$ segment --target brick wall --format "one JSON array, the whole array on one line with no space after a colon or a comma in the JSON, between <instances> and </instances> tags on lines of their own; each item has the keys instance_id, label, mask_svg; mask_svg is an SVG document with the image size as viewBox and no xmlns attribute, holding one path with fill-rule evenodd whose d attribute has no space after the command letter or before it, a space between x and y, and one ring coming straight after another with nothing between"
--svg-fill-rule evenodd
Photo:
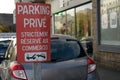
<instances>
[{"instance_id":1,"label":"brick wall","mask_svg":"<svg viewBox=\"0 0 120 80\"><path fill-rule=\"evenodd\" d=\"M95 59L98 64L103 66L117 70L119 70L120 72L120 53L112 53L102 52L98 51L95 55L94 59Z\"/></svg>"},{"instance_id":2,"label":"brick wall","mask_svg":"<svg viewBox=\"0 0 120 80\"><path fill-rule=\"evenodd\" d=\"M97 33L98 35L97 22L97 0L92 0L93 6L92 5L93 9L93 12L92 10L93 18L92 16L93 20L93 23L92 32L93 30L92 35L94 39L93 46L94 44L94 58L98 64L103 66L117 70L119 70L120 72L120 53L116 53L104 52L99 51L97 47L98 47L97 43L98 44L97 40L98 42L97 37L98 37Z\"/></svg>"}]
</instances>

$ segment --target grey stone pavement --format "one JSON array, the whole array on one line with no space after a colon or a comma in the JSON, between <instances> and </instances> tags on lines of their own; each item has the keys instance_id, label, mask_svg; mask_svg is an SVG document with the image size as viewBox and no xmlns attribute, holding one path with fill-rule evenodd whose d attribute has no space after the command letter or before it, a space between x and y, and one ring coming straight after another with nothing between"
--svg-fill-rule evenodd
<instances>
[{"instance_id":1,"label":"grey stone pavement","mask_svg":"<svg viewBox=\"0 0 120 80\"><path fill-rule=\"evenodd\" d=\"M115 70L101 66L97 65L97 69L100 79L101 80L120 80L120 71Z\"/></svg>"}]
</instances>

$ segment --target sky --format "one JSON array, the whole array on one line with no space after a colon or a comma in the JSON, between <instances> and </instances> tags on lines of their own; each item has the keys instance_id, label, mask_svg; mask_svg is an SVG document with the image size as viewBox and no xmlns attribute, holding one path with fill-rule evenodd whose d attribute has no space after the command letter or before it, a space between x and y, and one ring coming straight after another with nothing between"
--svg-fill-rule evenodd
<instances>
[{"instance_id":1,"label":"sky","mask_svg":"<svg viewBox=\"0 0 120 80\"><path fill-rule=\"evenodd\" d=\"M15 9L15 2L14 1L16 0L1 0L0 3L0 13L4 13L13 14L13 10Z\"/></svg>"}]
</instances>

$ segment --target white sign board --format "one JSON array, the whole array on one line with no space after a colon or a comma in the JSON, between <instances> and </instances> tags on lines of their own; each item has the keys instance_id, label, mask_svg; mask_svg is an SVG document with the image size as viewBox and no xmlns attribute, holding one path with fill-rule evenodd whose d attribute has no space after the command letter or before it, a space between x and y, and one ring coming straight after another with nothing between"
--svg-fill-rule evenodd
<instances>
[{"instance_id":1,"label":"white sign board","mask_svg":"<svg viewBox=\"0 0 120 80\"><path fill-rule=\"evenodd\" d=\"M102 29L107 29L108 27L108 15L107 14L103 14L102 17L101 23Z\"/></svg>"},{"instance_id":2,"label":"white sign board","mask_svg":"<svg viewBox=\"0 0 120 80\"><path fill-rule=\"evenodd\" d=\"M116 12L112 12L110 15L110 28L117 28L117 13Z\"/></svg>"}]
</instances>

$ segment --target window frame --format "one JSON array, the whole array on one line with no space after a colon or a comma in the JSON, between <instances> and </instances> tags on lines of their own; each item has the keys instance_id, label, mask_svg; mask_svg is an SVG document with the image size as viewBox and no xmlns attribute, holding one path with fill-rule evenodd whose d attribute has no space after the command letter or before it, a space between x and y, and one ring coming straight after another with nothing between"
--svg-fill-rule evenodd
<instances>
[{"instance_id":1,"label":"window frame","mask_svg":"<svg viewBox=\"0 0 120 80\"><path fill-rule=\"evenodd\" d=\"M101 32L101 18L100 9L101 5L100 7L100 1L102 0L97 0L97 9L96 7L97 15L97 39L98 43L97 41L98 49L98 51L109 52L120 53L120 45L113 45L101 44L101 35L102 37Z\"/></svg>"}]
</instances>

